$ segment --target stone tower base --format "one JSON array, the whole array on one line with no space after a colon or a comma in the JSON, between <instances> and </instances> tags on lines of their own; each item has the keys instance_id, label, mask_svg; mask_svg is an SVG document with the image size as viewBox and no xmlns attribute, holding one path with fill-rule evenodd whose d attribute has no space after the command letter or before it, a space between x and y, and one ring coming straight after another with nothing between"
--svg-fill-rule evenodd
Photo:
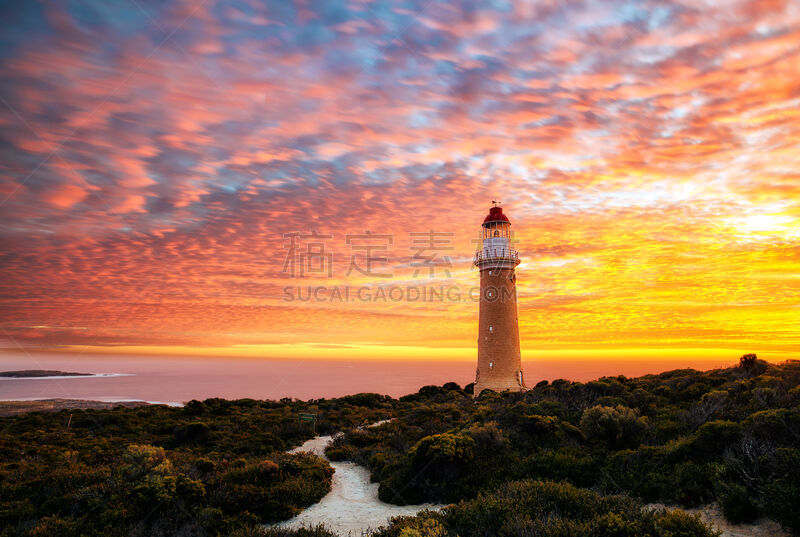
<instances>
[{"instance_id":1,"label":"stone tower base","mask_svg":"<svg viewBox=\"0 0 800 537\"><path fill-rule=\"evenodd\" d=\"M507 390L520 391L526 390L522 374L516 299L515 272L513 267L481 269L481 288L478 345L478 364L474 394L479 395L482 390L489 389L499 392Z\"/></svg>"}]
</instances>

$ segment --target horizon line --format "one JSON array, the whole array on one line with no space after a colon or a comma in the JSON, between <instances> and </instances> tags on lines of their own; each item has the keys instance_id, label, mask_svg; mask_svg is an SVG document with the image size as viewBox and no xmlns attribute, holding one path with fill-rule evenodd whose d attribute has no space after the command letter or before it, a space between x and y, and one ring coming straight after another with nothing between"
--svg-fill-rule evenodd
<instances>
[{"instance_id":1,"label":"horizon line","mask_svg":"<svg viewBox=\"0 0 800 537\"><path fill-rule=\"evenodd\" d=\"M141 356L158 356L196 358L237 358L291 360L355 360L418 361L435 359L439 361L475 361L477 353L476 347L438 347L356 344L306 344L291 344L240 345L223 347L163 346L130 345L108 346L71 345L65 346L0 348L1 354L24 353ZM528 349L522 351L522 363L534 363L539 360L592 361L600 359L670 361L688 358L711 362L729 362L734 365L743 354L754 353L768 362L780 362L790 359L800 359L800 352L788 350L766 350L719 347L574 347L557 349Z\"/></svg>"}]
</instances>

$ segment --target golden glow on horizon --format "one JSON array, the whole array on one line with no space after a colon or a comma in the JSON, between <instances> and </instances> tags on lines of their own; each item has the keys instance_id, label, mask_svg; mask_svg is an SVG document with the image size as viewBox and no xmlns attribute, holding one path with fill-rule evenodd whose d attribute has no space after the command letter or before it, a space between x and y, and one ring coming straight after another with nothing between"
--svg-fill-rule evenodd
<instances>
[{"instance_id":1,"label":"golden glow on horizon","mask_svg":"<svg viewBox=\"0 0 800 537\"><path fill-rule=\"evenodd\" d=\"M102 347L76 345L57 349L50 349L43 352L94 354L191 357L229 357L259 359L358 360L410 360L475 361L476 348L437 348L412 346L356 345L329 346L311 345L263 345L220 347L138 346ZM588 349L522 350L523 362L533 364L538 360L548 361L561 360L566 361L609 360L617 362L631 361L636 362L657 361L690 363L694 361L705 362L717 361L723 364L736 364L739 356L746 353L748 349L708 348L640 348ZM799 354L790 352L762 352L758 357L774 363L798 358Z\"/></svg>"}]
</instances>

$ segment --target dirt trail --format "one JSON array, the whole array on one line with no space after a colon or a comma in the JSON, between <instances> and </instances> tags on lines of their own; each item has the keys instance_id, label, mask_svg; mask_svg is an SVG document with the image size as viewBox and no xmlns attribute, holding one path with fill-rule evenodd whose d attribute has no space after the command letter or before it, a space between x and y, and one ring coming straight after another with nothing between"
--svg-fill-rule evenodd
<instances>
[{"instance_id":1,"label":"dirt trail","mask_svg":"<svg viewBox=\"0 0 800 537\"><path fill-rule=\"evenodd\" d=\"M323 523L332 531L342 536L360 537L366 530L386 525L391 517L413 515L424 509L441 509L441 505L428 504L400 506L384 503L378 499L378 483L370 483L368 469L352 462L330 462L335 471L332 480L332 490L319 502L311 506L294 518L275 526L295 529L304 526L314 526ZM326 459L324 449L331 442L332 436L319 436L294 449L289 453L304 452L313 453Z\"/></svg>"},{"instance_id":2,"label":"dirt trail","mask_svg":"<svg viewBox=\"0 0 800 537\"><path fill-rule=\"evenodd\" d=\"M382 525L386 525L391 517L413 515L424 509L441 509L441 505L428 504L408 506L398 506L385 503L378 499L378 483L370 483L368 469L352 462L330 462L335 471L332 480L332 489L322 500L306 509L295 518L275 525L294 529L304 526L314 526L323 523L331 530L343 537L359 537L369 529L374 529ZM789 533L782 530L776 522L762 518L754 524L732 524L727 522L716 504L711 504L697 509L685 509L688 513L699 514L702 521L722 531L722 537L790 537ZM332 441L332 436L318 436L289 452L309 452L326 459L325 448ZM649 504L646 508L673 508L662 504Z\"/></svg>"}]
</instances>

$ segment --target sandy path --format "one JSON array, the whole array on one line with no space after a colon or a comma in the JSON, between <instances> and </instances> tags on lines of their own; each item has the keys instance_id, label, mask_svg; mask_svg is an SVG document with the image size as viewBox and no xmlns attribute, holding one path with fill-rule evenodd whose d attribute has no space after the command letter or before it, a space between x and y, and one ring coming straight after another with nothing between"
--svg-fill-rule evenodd
<instances>
[{"instance_id":1,"label":"sandy path","mask_svg":"<svg viewBox=\"0 0 800 537\"><path fill-rule=\"evenodd\" d=\"M351 462L330 462L335 471L332 480L332 490L319 502L306 509L293 519L275 525L279 527L296 528L303 526L313 526L323 523L332 531L342 536L360 537L366 530L386 525L391 517L415 514L423 509L440 509L440 505L428 504L409 506L398 506L385 503L378 499L378 483L370 483L368 469ZM308 452L326 458L323 451L333 437L321 436L310 440L289 453Z\"/></svg>"},{"instance_id":2,"label":"sandy path","mask_svg":"<svg viewBox=\"0 0 800 537\"><path fill-rule=\"evenodd\" d=\"M381 502L378 498L378 483L370 483L368 469L351 462L330 462L335 471L332 480L332 489L322 500L306 509L295 518L275 525L294 529L304 526L314 526L321 523L325 524L329 529L342 536L360 537L367 530L386 525L391 517L409 515L413 515L424 509L441 509L441 505L428 504L409 506L397 506ZM722 537L790 537L789 533L782 530L776 522L762 518L754 524L744 524L736 525L727 522L716 504L711 504L701 508L684 510L693 514L699 514L702 521L722 531ZM319 436L290 451L290 453L307 452L315 454L327 460L324 452L333 437L329 436ZM648 504L645 508L675 508L661 504Z\"/></svg>"}]
</instances>

